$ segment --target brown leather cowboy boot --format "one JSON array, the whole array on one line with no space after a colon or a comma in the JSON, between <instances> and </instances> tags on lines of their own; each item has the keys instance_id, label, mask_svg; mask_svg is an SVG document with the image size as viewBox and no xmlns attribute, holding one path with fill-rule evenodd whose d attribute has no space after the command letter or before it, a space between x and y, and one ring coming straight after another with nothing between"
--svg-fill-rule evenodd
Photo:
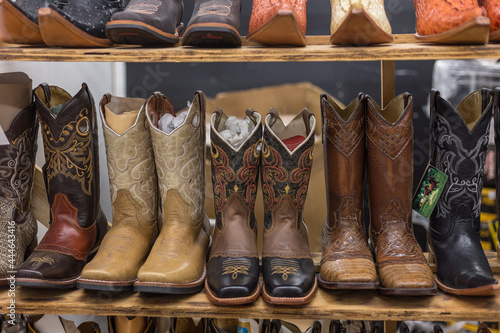
<instances>
[{"instance_id":1,"label":"brown leather cowboy boot","mask_svg":"<svg viewBox=\"0 0 500 333\"><path fill-rule=\"evenodd\" d=\"M365 166L366 145L365 126L365 114L366 98L362 93L359 96L344 109L338 106L332 99L325 95L321 96L321 104L323 119L323 142L325 161L325 171L327 190L327 217L322 234L323 251L320 270L319 282L322 287L333 289L377 289L377 275L372 254L368 245L364 227L363 212L363 185Z\"/></svg>"},{"instance_id":2,"label":"brown leather cowboy boot","mask_svg":"<svg viewBox=\"0 0 500 333\"><path fill-rule=\"evenodd\" d=\"M87 260L89 254L97 249L108 227L107 220L100 207L98 142L97 121L93 99L85 82L80 91L73 97L59 87L42 84L34 90L36 103L42 130L46 162L43 169L48 200L51 208L50 228L32 254L17 270L17 284L24 286L54 288L71 288L76 286L76 282Z\"/></svg>"},{"instance_id":3,"label":"brown leather cowboy boot","mask_svg":"<svg viewBox=\"0 0 500 333\"><path fill-rule=\"evenodd\" d=\"M206 292L209 299L216 304L224 305L252 303L260 296L259 273L259 258L257 246L257 222L253 210L256 198L260 165L260 155L262 143L262 130L260 114L250 109L246 113L248 121L248 137L236 147L225 139L221 133L225 130L228 118L221 109L217 109L212 116L211 124L212 181L214 192L214 203L216 215L216 222L207 269Z\"/></svg>"},{"instance_id":4,"label":"brown leather cowboy boot","mask_svg":"<svg viewBox=\"0 0 500 333\"><path fill-rule=\"evenodd\" d=\"M276 109L271 109L265 119L262 153L262 183L264 202L264 237L262 259L262 271L264 282L263 297L266 302L273 304L281 304L298 305L310 302L314 296L317 286L313 262L310 253L307 229L302 213L306 198L310 173L313 161L315 117L309 110L305 109L300 113L285 127Z\"/></svg>"},{"instance_id":5,"label":"brown leather cowboy boot","mask_svg":"<svg viewBox=\"0 0 500 333\"><path fill-rule=\"evenodd\" d=\"M140 317L116 316L108 317L108 329L110 333L151 333L156 332L156 319L151 317Z\"/></svg>"},{"instance_id":6,"label":"brown leather cowboy boot","mask_svg":"<svg viewBox=\"0 0 500 333\"><path fill-rule=\"evenodd\" d=\"M410 94L406 93L398 96L392 100L386 108L382 109L369 97L367 97L366 117L368 190L371 218L371 239L375 248L376 257L381 288L381 293L407 295L426 295L435 294L436 289L432 272L413 234L411 215L413 168L413 133L412 120L413 100Z\"/></svg>"},{"instance_id":7,"label":"brown leather cowboy boot","mask_svg":"<svg viewBox=\"0 0 500 333\"><path fill-rule=\"evenodd\" d=\"M26 74L19 72L0 74L0 124L9 143L0 147L0 245L0 285L4 285L11 276L9 271L14 271L24 260L26 255L37 245L37 223L35 217L31 211L31 196L37 144L36 145L38 127L35 104L33 102L31 80Z\"/></svg>"},{"instance_id":8,"label":"brown leather cowboy boot","mask_svg":"<svg viewBox=\"0 0 500 333\"><path fill-rule=\"evenodd\" d=\"M144 104L146 99L114 97L108 94L102 98L100 105L100 112L106 146L108 171L110 184L113 218L113 224L103 240L99 250L94 259L85 266L78 282L79 288L118 291L125 290L133 290L133 285L137 278L137 274L158 234L157 216L157 179L153 155L151 136L147 123Z\"/></svg>"},{"instance_id":9,"label":"brown leather cowboy boot","mask_svg":"<svg viewBox=\"0 0 500 333\"><path fill-rule=\"evenodd\" d=\"M203 289L206 272L206 260L210 238L210 225L204 209L205 193L205 95L201 92L197 92L182 123L169 133L160 129L159 125L161 117L168 114L175 118L179 116L175 112L168 98L159 93L153 94L146 103L146 113L149 123L158 178L162 225L160 233L146 261L138 273L138 281L134 283L135 291L179 294L194 293Z\"/></svg>"}]
</instances>

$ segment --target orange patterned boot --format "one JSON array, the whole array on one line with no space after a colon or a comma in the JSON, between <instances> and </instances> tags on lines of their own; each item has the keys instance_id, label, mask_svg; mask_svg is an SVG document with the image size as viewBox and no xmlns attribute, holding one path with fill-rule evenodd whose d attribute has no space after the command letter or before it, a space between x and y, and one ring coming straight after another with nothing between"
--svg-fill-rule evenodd
<instances>
[{"instance_id":1,"label":"orange patterned boot","mask_svg":"<svg viewBox=\"0 0 500 333\"><path fill-rule=\"evenodd\" d=\"M307 0L253 0L253 6L249 26L249 33L247 37L248 40L270 45L285 45L306 46L305 34L307 21L306 16L306 10Z\"/></svg>"},{"instance_id":2,"label":"orange patterned boot","mask_svg":"<svg viewBox=\"0 0 500 333\"><path fill-rule=\"evenodd\" d=\"M481 4L485 7L487 17L490 19L490 30L489 41L494 42L500 42L500 3L496 0L481 0Z\"/></svg>"},{"instance_id":3,"label":"orange patterned boot","mask_svg":"<svg viewBox=\"0 0 500 333\"><path fill-rule=\"evenodd\" d=\"M423 42L439 43L444 44L486 44L488 40L490 22L486 15L485 9L479 5L477 0L413 0L416 13L416 35L417 39Z\"/></svg>"}]
</instances>

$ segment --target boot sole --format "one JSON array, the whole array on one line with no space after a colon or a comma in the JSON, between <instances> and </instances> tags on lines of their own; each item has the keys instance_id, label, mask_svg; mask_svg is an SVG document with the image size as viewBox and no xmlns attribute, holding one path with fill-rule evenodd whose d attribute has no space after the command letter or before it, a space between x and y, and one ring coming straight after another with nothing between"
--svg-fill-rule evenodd
<instances>
[{"instance_id":1,"label":"boot sole","mask_svg":"<svg viewBox=\"0 0 500 333\"><path fill-rule=\"evenodd\" d=\"M39 26L26 17L26 16L7 0L0 0L0 19L3 23L0 28L0 40L6 43L23 44L44 44L44 42L40 32Z\"/></svg>"},{"instance_id":2,"label":"boot sole","mask_svg":"<svg viewBox=\"0 0 500 333\"><path fill-rule=\"evenodd\" d=\"M181 44L184 46L190 46L214 48L232 48L241 46L242 42L238 31L233 27L227 24L207 23L201 23L199 24L194 24L188 27L183 36Z\"/></svg>"},{"instance_id":3,"label":"boot sole","mask_svg":"<svg viewBox=\"0 0 500 333\"><path fill-rule=\"evenodd\" d=\"M42 37L44 41L48 46L65 47L108 47L113 44L106 38L101 38L95 37L86 33L75 26L56 11L50 8L41 8L38 13L39 15L39 24Z\"/></svg>"},{"instance_id":4,"label":"boot sole","mask_svg":"<svg viewBox=\"0 0 500 333\"><path fill-rule=\"evenodd\" d=\"M263 44L272 45L304 46L307 44L305 36L300 28L294 13L289 10L279 10L270 20L247 36L247 40Z\"/></svg>"},{"instance_id":5,"label":"boot sole","mask_svg":"<svg viewBox=\"0 0 500 333\"><path fill-rule=\"evenodd\" d=\"M301 305L309 303L314 297L316 293L318 287L318 283L316 277L314 284L308 294L302 297L274 297L269 294L264 286L262 289L262 296L265 302L269 304L278 305Z\"/></svg>"},{"instance_id":6,"label":"boot sole","mask_svg":"<svg viewBox=\"0 0 500 333\"><path fill-rule=\"evenodd\" d=\"M464 289L456 289L448 286L443 283L436 278L435 280L439 288L440 289L445 292L451 294L463 296L488 296L495 295L500 293L500 284L493 285L489 285L480 287Z\"/></svg>"},{"instance_id":7,"label":"boot sole","mask_svg":"<svg viewBox=\"0 0 500 333\"><path fill-rule=\"evenodd\" d=\"M139 21L123 20L119 20L117 21L112 21L107 23L105 31L107 36L113 43L118 44L141 45L173 45L179 43L179 35L183 28L183 24L181 22L176 29L176 32L173 34L162 31L152 26Z\"/></svg>"},{"instance_id":8,"label":"boot sole","mask_svg":"<svg viewBox=\"0 0 500 333\"><path fill-rule=\"evenodd\" d=\"M77 282L77 288L82 289L90 290L111 291L134 291L134 283L138 280L122 281L108 281L104 280L84 279L80 278Z\"/></svg>"},{"instance_id":9,"label":"boot sole","mask_svg":"<svg viewBox=\"0 0 500 333\"><path fill-rule=\"evenodd\" d=\"M379 287L378 292L383 295L416 296L429 296L436 295L437 293L437 286L435 282L432 288L387 288Z\"/></svg>"},{"instance_id":10,"label":"boot sole","mask_svg":"<svg viewBox=\"0 0 500 333\"><path fill-rule=\"evenodd\" d=\"M318 272L317 277L319 286L326 289L336 289L353 290L357 289L364 290L375 290L379 289L379 284L378 280L375 282L330 282L322 279L321 275Z\"/></svg>"},{"instance_id":11,"label":"boot sole","mask_svg":"<svg viewBox=\"0 0 500 333\"><path fill-rule=\"evenodd\" d=\"M205 292L207 297L210 301L216 305L238 305L249 304L255 302L259 297L261 293L261 285L262 284L258 283L256 290L250 295L246 297L224 298L220 298L216 296L210 288L207 281L205 281Z\"/></svg>"},{"instance_id":12,"label":"boot sole","mask_svg":"<svg viewBox=\"0 0 500 333\"><path fill-rule=\"evenodd\" d=\"M393 36L387 33L379 27L367 13L363 8L353 8L346 17L335 33L332 34L330 38L330 43L333 45L367 45L389 43L393 42Z\"/></svg>"},{"instance_id":13,"label":"boot sole","mask_svg":"<svg viewBox=\"0 0 500 333\"><path fill-rule=\"evenodd\" d=\"M457 27L441 33L426 36L422 36L417 33L415 34L417 41L428 43L451 44L488 44L490 24L489 19L485 17L478 17L480 18L475 18Z\"/></svg>"},{"instance_id":14,"label":"boot sole","mask_svg":"<svg viewBox=\"0 0 500 333\"><path fill-rule=\"evenodd\" d=\"M76 288L78 277L66 280L52 280L34 279L16 278L16 285L27 287L41 288L50 289L72 289Z\"/></svg>"},{"instance_id":15,"label":"boot sole","mask_svg":"<svg viewBox=\"0 0 500 333\"><path fill-rule=\"evenodd\" d=\"M204 287L204 283L206 276L206 267L204 267L202 276L198 280L191 282L182 284L178 283L153 282L143 281L138 281L134 283L134 291L139 292L149 293L172 294L192 294L200 292Z\"/></svg>"}]
</instances>

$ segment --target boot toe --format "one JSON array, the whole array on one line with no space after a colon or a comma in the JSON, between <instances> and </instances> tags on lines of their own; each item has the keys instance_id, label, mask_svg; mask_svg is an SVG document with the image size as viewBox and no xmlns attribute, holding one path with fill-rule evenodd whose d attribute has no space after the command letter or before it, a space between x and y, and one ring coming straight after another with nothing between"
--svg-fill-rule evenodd
<instances>
[{"instance_id":1,"label":"boot toe","mask_svg":"<svg viewBox=\"0 0 500 333\"><path fill-rule=\"evenodd\" d=\"M207 281L211 291L219 298L232 298L247 297L254 294L258 287L259 275L259 262L258 258L245 257L235 258L223 258L217 257L210 260L207 266Z\"/></svg>"},{"instance_id":2,"label":"boot toe","mask_svg":"<svg viewBox=\"0 0 500 333\"><path fill-rule=\"evenodd\" d=\"M377 278L376 270L373 261L368 259L361 259L340 259L332 261L328 261L322 264L320 270L320 274L323 279L328 282L352 282L356 283L363 282L375 282Z\"/></svg>"},{"instance_id":3,"label":"boot toe","mask_svg":"<svg viewBox=\"0 0 500 333\"><path fill-rule=\"evenodd\" d=\"M294 262L294 265L286 266L274 266L272 263L274 258L263 258L262 267L263 265L263 275L266 291L271 297L298 298L309 294L314 287L316 280L313 259L287 259L290 263Z\"/></svg>"},{"instance_id":4,"label":"boot toe","mask_svg":"<svg viewBox=\"0 0 500 333\"><path fill-rule=\"evenodd\" d=\"M498 284L498 281L492 277L479 274L472 272L466 272L457 277L455 283L458 289L476 288L490 285L494 285Z\"/></svg>"},{"instance_id":5,"label":"boot toe","mask_svg":"<svg viewBox=\"0 0 500 333\"><path fill-rule=\"evenodd\" d=\"M392 264L379 268L380 282L384 288L398 289L417 288L432 288L434 285L434 277L432 272L427 264Z\"/></svg>"}]
</instances>

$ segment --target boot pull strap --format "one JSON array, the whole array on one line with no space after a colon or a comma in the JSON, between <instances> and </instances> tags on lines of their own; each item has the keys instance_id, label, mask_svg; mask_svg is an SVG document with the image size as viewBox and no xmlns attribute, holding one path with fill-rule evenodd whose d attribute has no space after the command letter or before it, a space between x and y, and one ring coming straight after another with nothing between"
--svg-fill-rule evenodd
<instances>
[{"instance_id":1,"label":"boot pull strap","mask_svg":"<svg viewBox=\"0 0 500 333\"><path fill-rule=\"evenodd\" d=\"M323 145L325 141L326 130L325 129L326 125L325 121L325 117L327 102L327 95L325 94L321 94L320 98L321 108L321 127L322 131L321 135Z\"/></svg>"},{"instance_id":2,"label":"boot pull strap","mask_svg":"<svg viewBox=\"0 0 500 333\"><path fill-rule=\"evenodd\" d=\"M48 105L51 99L51 96L50 87L46 82L41 83L41 85L44 92L45 97L45 101Z\"/></svg>"},{"instance_id":3,"label":"boot pull strap","mask_svg":"<svg viewBox=\"0 0 500 333\"><path fill-rule=\"evenodd\" d=\"M102 112L104 119L105 117L105 111L104 113L105 105L106 105L111 102L112 95L110 93L106 93L103 97L100 102L100 108Z\"/></svg>"},{"instance_id":4,"label":"boot pull strap","mask_svg":"<svg viewBox=\"0 0 500 333\"><path fill-rule=\"evenodd\" d=\"M269 127L272 127L275 123L276 121L279 117L279 111L277 109L273 108L271 108L268 113L268 114L272 116L269 125Z\"/></svg>"},{"instance_id":5,"label":"boot pull strap","mask_svg":"<svg viewBox=\"0 0 500 333\"><path fill-rule=\"evenodd\" d=\"M494 90L494 105L493 103L494 111L494 116L496 120L495 122L495 126L499 126L497 124L500 116L499 111L500 113L500 104L499 106L500 98L500 87L496 87Z\"/></svg>"},{"instance_id":6,"label":"boot pull strap","mask_svg":"<svg viewBox=\"0 0 500 333\"><path fill-rule=\"evenodd\" d=\"M255 111L251 108L248 109L246 109L245 113L246 115L254 124L256 126L258 125L257 122L255 115L254 117L254 112L257 112Z\"/></svg>"},{"instance_id":7,"label":"boot pull strap","mask_svg":"<svg viewBox=\"0 0 500 333\"><path fill-rule=\"evenodd\" d=\"M311 131L310 124L310 118L315 115L309 110L310 109L304 108L302 112L303 121L304 121L306 128L306 132L308 136Z\"/></svg>"},{"instance_id":8,"label":"boot pull strap","mask_svg":"<svg viewBox=\"0 0 500 333\"><path fill-rule=\"evenodd\" d=\"M223 111L221 111L223 110L219 107L218 106L214 112L214 113L216 116L214 126L217 131L219 131L219 127Z\"/></svg>"}]
</instances>

